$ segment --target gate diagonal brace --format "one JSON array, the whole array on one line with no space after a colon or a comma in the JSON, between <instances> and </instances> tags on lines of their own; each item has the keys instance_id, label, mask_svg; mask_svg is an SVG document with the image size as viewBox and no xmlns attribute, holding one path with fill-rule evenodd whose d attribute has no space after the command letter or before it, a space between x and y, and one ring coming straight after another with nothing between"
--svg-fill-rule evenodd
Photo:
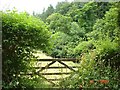
<instances>
[{"instance_id":1,"label":"gate diagonal brace","mask_svg":"<svg viewBox=\"0 0 120 90\"><path fill-rule=\"evenodd\" d=\"M49 80L45 77L37 72L37 74L35 71L34 75L35 74L41 77L53 85L53 86L56 85L55 83Z\"/></svg>"},{"instance_id":2,"label":"gate diagonal brace","mask_svg":"<svg viewBox=\"0 0 120 90\"><path fill-rule=\"evenodd\" d=\"M37 72L38 73L49 67L51 65L55 63L57 61L52 61L52 62L48 64L44 67L40 68L42 69Z\"/></svg>"},{"instance_id":3,"label":"gate diagonal brace","mask_svg":"<svg viewBox=\"0 0 120 90\"><path fill-rule=\"evenodd\" d=\"M75 70L64 63L60 61L58 61L58 62L71 70L75 72L77 71Z\"/></svg>"}]
</instances>

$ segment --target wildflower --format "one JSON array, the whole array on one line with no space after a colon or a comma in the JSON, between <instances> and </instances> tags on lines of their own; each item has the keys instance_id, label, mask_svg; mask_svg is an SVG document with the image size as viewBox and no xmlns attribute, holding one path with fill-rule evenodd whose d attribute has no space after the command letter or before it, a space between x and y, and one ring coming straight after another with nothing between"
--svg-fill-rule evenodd
<instances>
[{"instance_id":1,"label":"wildflower","mask_svg":"<svg viewBox=\"0 0 120 90\"><path fill-rule=\"evenodd\" d=\"M90 84L93 84L94 82L94 80L90 80Z\"/></svg>"},{"instance_id":2,"label":"wildflower","mask_svg":"<svg viewBox=\"0 0 120 90\"><path fill-rule=\"evenodd\" d=\"M109 80L100 80L98 81L102 84L106 84L109 83Z\"/></svg>"}]
</instances>

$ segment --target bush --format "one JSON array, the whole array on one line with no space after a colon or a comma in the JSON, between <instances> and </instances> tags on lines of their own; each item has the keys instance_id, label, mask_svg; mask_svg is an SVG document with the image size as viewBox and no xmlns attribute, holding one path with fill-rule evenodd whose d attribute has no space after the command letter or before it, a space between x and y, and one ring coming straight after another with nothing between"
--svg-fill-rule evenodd
<instances>
[{"instance_id":1,"label":"bush","mask_svg":"<svg viewBox=\"0 0 120 90\"><path fill-rule=\"evenodd\" d=\"M118 68L119 66L118 62L119 63L120 52L118 43L115 42L110 40L111 39L107 38L103 40L99 40L95 43L97 58L95 59L102 61L104 61L105 66L106 65L110 64L110 66Z\"/></svg>"},{"instance_id":2,"label":"bush","mask_svg":"<svg viewBox=\"0 0 120 90\"><path fill-rule=\"evenodd\" d=\"M3 73L2 71L3 83L9 87L16 87L16 82L18 82L19 77L17 76L21 73L19 72L25 72L29 71L30 62L33 60L34 56L32 55L33 51L33 49L38 49L42 50L47 51L49 47L51 45L49 41L50 36L51 34L48 30L46 25L40 20L31 16L26 13L17 13L17 11L13 10L15 11L12 11L2 12L2 28L3 32L2 39L2 56L3 61L2 65ZM10 84L14 82L15 82L14 85L12 85ZM47 46L48 48L46 48ZM3 86L4 88L4 85Z\"/></svg>"},{"instance_id":3,"label":"bush","mask_svg":"<svg viewBox=\"0 0 120 90\"><path fill-rule=\"evenodd\" d=\"M94 49L95 48L93 44L93 41L81 41L74 49L74 54L77 56L79 56L83 53L85 53L89 51L90 50Z\"/></svg>"},{"instance_id":4,"label":"bush","mask_svg":"<svg viewBox=\"0 0 120 90\"><path fill-rule=\"evenodd\" d=\"M71 76L67 78L60 82L60 87L65 88L80 88L78 89L82 88L86 89L89 88L93 89L94 88L103 88L118 90L119 86L119 82L120 84L118 77L119 73L118 75L118 69L113 70L109 65L107 66L106 67L102 61L95 62L95 53L94 51L88 54L84 54L82 57L82 60L80 65L80 69L79 67L78 72L76 72L70 75Z\"/></svg>"}]
</instances>

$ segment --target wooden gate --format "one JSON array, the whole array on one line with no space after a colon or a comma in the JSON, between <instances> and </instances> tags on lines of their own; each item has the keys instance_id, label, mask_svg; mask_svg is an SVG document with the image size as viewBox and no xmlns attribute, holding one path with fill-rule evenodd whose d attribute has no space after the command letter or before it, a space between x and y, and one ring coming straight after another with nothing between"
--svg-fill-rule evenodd
<instances>
[{"instance_id":1,"label":"wooden gate","mask_svg":"<svg viewBox=\"0 0 120 90\"><path fill-rule=\"evenodd\" d=\"M38 76L39 74L41 76L46 80L54 85L55 85L54 81L58 81L62 79L51 78L47 79L49 78L45 77L46 74L46 76L55 75L69 75L71 74L69 73L78 71L76 69L79 67L75 65L74 66L70 65L68 65L64 62L71 62L75 64L76 61L77 63L78 59L74 58L55 58L51 59L38 59L38 62L44 63L42 62L49 62L44 66L35 67L36 69L40 69L36 72ZM66 72L62 71L64 72L46 72L46 70L43 74L42 70L43 71L47 69L55 69L53 70L58 69L65 69L66 68L70 70L72 72ZM56 62L62 65L63 66L54 66L54 65Z\"/></svg>"},{"instance_id":2,"label":"wooden gate","mask_svg":"<svg viewBox=\"0 0 120 90\"><path fill-rule=\"evenodd\" d=\"M43 78L48 82L49 82L54 85L56 85L55 81L60 81L61 79L61 78L46 78L49 77L51 75L58 75L56 76L58 77L59 74L59 76L65 75L69 75L68 76L73 72L76 72L79 66L77 66L75 62L78 62L79 60L75 58L54 58L50 59L39 59L35 62L43 64L45 62L49 62L47 64L43 66L42 65L38 66L40 65L36 65L34 68L36 69L36 72L32 72L28 74L27 72L27 74L23 73L21 74L24 75L37 75ZM69 72L63 71L59 71L61 72L54 71L57 69L66 69L64 68L69 69ZM56 62L62 65L63 66L54 66L54 65ZM74 64L74 65L69 64L68 66L67 63L64 62L70 62ZM49 72L51 68L52 69L53 69L54 72ZM62 80L63 79L66 77L64 76L63 76ZM48 70L48 72L46 71L44 70ZM46 76L48 77L45 77Z\"/></svg>"}]
</instances>

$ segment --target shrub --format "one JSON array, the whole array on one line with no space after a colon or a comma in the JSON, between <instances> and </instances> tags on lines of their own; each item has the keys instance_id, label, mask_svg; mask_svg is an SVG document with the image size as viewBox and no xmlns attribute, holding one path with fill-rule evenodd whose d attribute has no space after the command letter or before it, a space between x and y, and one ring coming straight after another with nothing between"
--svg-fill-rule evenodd
<instances>
[{"instance_id":1,"label":"shrub","mask_svg":"<svg viewBox=\"0 0 120 90\"><path fill-rule=\"evenodd\" d=\"M74 49L74 54L77 56L79 56L83 53L85 53L89 51L90 50L94 49L95 48L92 41L81 41Z\"/></svg>"},{"instance_id":2,"label":"shrub","mask_svg":"<svg viewBox=\"0 0 120 90\"><path fill-rule=\"evenodd\" d=\"M96 53L96 57L98 57L96 59L100 61L104 61L105 66L106 65L110 64L110 66L118 68L119 66L118 62L119 63L120 52L118 43L110 40L111 39L107 38L103 40L99 40L95 43L96 51L95 49Z\"/></svg>"},{"instance_id":3,"label":"shrub","mask_svg":"<svg viewBox=\"0 0 120 90\"><path fill-rule=\"evenodd\" d=\"M96 52L92 52L88 54L84 54L83 57L82 61L80 65L80 69L79 67L78 72L76 72L70 75L71 76L67 78L60 82L60 87L65 88L85 88L83 89L92 88L90 89L95 88L104 88L117 90L119 87L119 82L120 84L118 77L118 69L114 70L108 65L109 66L105 66L103 62L99 61L97 62L96 63L94 59L92 59L92 56L96 55L94 53Z\"/></svg>"},{"instance_id":4,"label":"shrub","mask_svg":"<svg viewBox=\"0 0 120 90\"><path fill-rule=\"evenodd\" d=\"M2 65L3 73L2 71L3 83L4 84L3 86L4 88L4 85L7 85L7 87L16 87L16 82L18 82L19 77L17 76L21 73L19 72L25 72L29 71L30 62L33 60L34 56L32 55L33 51L33 49L38 49L46 51L48 50L47 45L48 47L51 45L49 41L51 39L49 39L51 34L48 30L46 25L40 20L31 16L26 13L16 13L18 12L14 10L12 11L2 12L2 28L3 32L2 39L2 57L3 61ZM12 85L13 84L15 85Z\"/></svg>"}]
</instances>

